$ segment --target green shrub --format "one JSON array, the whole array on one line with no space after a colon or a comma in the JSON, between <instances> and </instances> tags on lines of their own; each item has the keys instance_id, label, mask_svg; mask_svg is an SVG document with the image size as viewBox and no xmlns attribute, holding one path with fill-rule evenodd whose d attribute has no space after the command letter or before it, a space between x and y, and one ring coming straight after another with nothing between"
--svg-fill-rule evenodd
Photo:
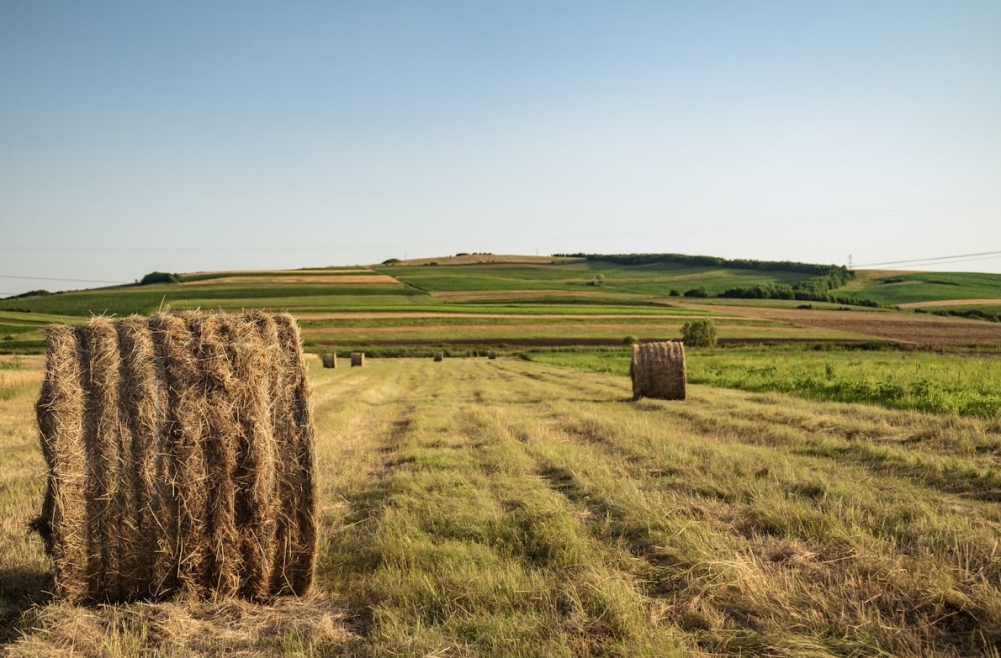
<instances>
[{"instance_id":1,"label":"green shrub","mask_svg":"<svg viewBox=\"0 0 1001 658\"><path fill-rule=\"evenodd\" d=\"M683 343L687 346L700 347L715 347L717 343L716 328L713 320L698 320L683 324L681 331Z\"/></svg>"},{"instance_id":2,"label":"green shrub","mask_svg":"<svg viewBox=\"0 0 1001 658\"><path fill-rule=\"evenodd\" d=\"M697 297L704 298L709 297L709 291L703 286L696 288L690 289L684 293L684 297Z\"/></svg>"},{"instance_id":3,"label":"green shrub","mask_svg":"<svg viewBox=\"0 0 1001 658\"><path fill-rule=\"evenodd\" d=\"M147 274L139 281L139 285L147 285L161 283L177 283L181 281L178 275L172 273L156 272L152 272Z\"/></svg>"}]
</instances>

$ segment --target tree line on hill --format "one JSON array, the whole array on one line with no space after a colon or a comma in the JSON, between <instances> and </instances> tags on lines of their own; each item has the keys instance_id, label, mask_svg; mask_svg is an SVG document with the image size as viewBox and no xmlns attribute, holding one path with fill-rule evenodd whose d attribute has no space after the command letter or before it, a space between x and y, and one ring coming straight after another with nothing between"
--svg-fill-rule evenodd
<instances>
[{"instance_id":1,"label":"tree line on hill","mask_svg":"<svg viewBox=\"0 0 1001 658\"><path fill-rule=\"evenodd\" d=\"M671 263L698 266L711 266L735 269L786 271L808 274L816 276L827 276L835 272L840 272L846 277L846 281L854 278L854 274L844 266L825 265L787 261L769 261L746 259L728 259L720 257L666 253L596 254L579 253L559 254L554 257L583 258L588 261L601 261L624 265L642 265L658 263Z\"/></svg>"},{"instance_id":2,"label":"tree line on hill","mask_svg":"<svg viewBox=\"0 0 1001 658\"><path fill-rule=\"evenodd\" d=\"M788 261L767 261L744 259L729 259L711 256L674 254L596 254L577 253L573 254L553 254L558 257L583 258L588 261L598 261L624 265L645 265L657 263L669 263L693 266L716 267L762 271L783 271L812 275L804 280L792 285L766 283L752 286L733 287L715 296L724 298L767 299L780 299L829 302L870 307L881 306L878 302L845 295L837 295L832 292L855 278L854 272L843 266L814 264ZM710 297L709 293L703 286L684 292L685 297Z\"/></svg>"}]
</instances>

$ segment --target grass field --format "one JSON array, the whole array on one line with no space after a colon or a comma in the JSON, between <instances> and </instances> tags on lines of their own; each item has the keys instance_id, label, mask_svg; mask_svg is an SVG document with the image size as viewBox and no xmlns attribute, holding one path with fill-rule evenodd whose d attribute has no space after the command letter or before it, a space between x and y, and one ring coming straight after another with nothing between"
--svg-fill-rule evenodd
<instances>
[{"instance_id":1,"label":"grass field","mask_svg":"<svg viewBox=\"0 0 1001 658\"><path fill-rule=\"evenodd\" d=\"M855 284L850 286L856 296L870 299L889 305L905 304L930 300L997 299L1001 304L1001 274L954 272L894 272L890 273L876 272L868 273L860 272Z\"/></svg>"},{"instance_id":2,"label":"grass field","mask_svg":"<svg viewBox=\"0 0 1001 658\"><path fill-rule=\"evenodd\" d=\"M781 392L812 399L872 404L891 408L910 409L934 413L967 415L995 418L1001 417L1001 359L996 354L963 356L913 351L819 350L785 347L744 347L713 350L687 349L686 354L688 380L694 383L759 392ZM628 376L630 357L629 348L597 349L592 348L526 352L525 357L531 361Z\"/></svg>"},{"instance_id":3,"label":"grass field","mask_svg":"<svg viewBox=\"0 0 1001 658\"><path fill-rule=\"evenodd\" d=\"M247 604L145 604L80 608L49 602L50 567L24 525L40 510L45 471L31 417L43 366L41 357L1 358L2 387L13 392L0 402L0 555L0 601L9 655L157 656L214 655L382 656L386 655L707 656L997 656L1001 635L1001 424L994 418L923 413L693 385L687 402L631 401L627 377L516 360L372 360L363 368L320 369L311 361L321 489L322 532L317 595L272 607Z\"/></svg>"},{"instance_id":4,"label":"grass field","mask_svg":"<svg viewBox=\"0 0 1001 658\"><path fill-rule=\"evenodd\" d=\"M577 291L597 288L605 294L616 293L667 297L672 289L682 293L690 289L703 286L713 295L731 287L764 284L792 284L805 279L806 275L794 273L686 266L674 264L627 266L596 262L581 262L566 264L504 264L429 266L404 266L376 267L377 271L387 274L416 288L430 293L491 290L556 290ZM605 277L600 287L591 285L599 274Z\"/></svg>"},{"instance_id":5,"label":"grass field","mask_svg":"<svg viewBox=\"0 0 1001 658\"><path fill-rule=\"evenodd\" d=\"M929 313L871 312L824 302L697 298L670 295L702 286L712 295L732 287L791 285L804 281L809 275L780 269L766 270L659 263L631 266L569 258L473 255L368 267L312 268L285 271L205 272L175 275L176 283L117 286L0 301L0 353L39 353L44 351L44 325L54 321L78 322L93 314L148 314L159 309L195 309L237 311L255 308L290 311L304 320L308 348L318 350L328 343L361 347L406 339L459 343L477 341L496 346L508 340L565 338L569 342L620 339L628 335L649 339L677 338L680 325L688 316L716 317L722 338L774 341L883 339L936 346L946 344L1001 344L1001 323L934 316ZM923 303L954 299L960 311L962 300L990 300L1000 289L1001 277L995 275L864 272L838 292L895 304L916 299ZM980 310L998 308L987 303Z\"/></svg>"}]
</instances>

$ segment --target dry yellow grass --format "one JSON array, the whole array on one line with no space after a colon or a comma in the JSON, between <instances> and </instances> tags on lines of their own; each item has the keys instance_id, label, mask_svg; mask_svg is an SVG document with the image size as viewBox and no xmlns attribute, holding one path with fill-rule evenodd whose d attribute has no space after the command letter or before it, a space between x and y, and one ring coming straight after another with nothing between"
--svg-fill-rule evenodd
<instances>
[{"instance_id":1,"label":"dry yellow grass","mask_svg":"<svg viewBox=\"0 0 1001 658\"><path fill-rule=\"evenodd\" d=\"M945 307L976 305L1001 305L1001 298L984 298L979 299L952 299L918 302L899 304L900 308L922 308Z\"/></svg>"},{"instance_id":2,"label":"dry yellow grass","mask_svg":"<svg viewBox=\"0 0 1001 658\"><path fill-rule=\"evenodd\" d=\"M687 402L631 401L626 377L565 370L516 360L454 359L444 371L429 359L372 361L365 369L323 369L311 358L318 441L322 538L317 597L272 609L244 604L229 606L158 604L95 608L27 607L28 598L41 596L47 569L37 540L24 538L23 525L41 503L41 461L30 420L31 393L0 403L0 448L5 450L0 511L3 601L29 635L8 649L12 655L69 655L101 656L217 654L263 655L828 656L996 656L1001 636L1001 516L996 499L1001 486L1001 425L997 419L958 418L691 386Z\"/></svg>"}]
</instances>

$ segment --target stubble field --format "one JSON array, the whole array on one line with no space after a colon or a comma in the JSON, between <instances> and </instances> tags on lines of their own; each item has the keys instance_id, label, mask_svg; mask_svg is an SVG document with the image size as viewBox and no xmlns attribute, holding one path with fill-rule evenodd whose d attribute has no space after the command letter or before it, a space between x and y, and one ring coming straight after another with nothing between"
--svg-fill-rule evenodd
<instances>
[{"instance_id":1,"label":"stubble field","mask_svg":"<svg viewBox=\"0 0 1001 658\"><path fill-rule=\"evenodd\" d=\"M512 359L370 360L364 368L321 369L311 360L320 471L322 532L317 594L270 607L247 604L142 604L81 608L50 602L51 575L38 538L26 535L26 524L41 506L45 474L32 417L43 365L38 357L3 358L0 403L0 555L0 594L8 655L318 655L546 655L997 656L1001 630L1001 421L801 399L789 396L691 385L688 402L630 401L629 380L618 374L588 372Z\"/></svg>"}]
</instances>

